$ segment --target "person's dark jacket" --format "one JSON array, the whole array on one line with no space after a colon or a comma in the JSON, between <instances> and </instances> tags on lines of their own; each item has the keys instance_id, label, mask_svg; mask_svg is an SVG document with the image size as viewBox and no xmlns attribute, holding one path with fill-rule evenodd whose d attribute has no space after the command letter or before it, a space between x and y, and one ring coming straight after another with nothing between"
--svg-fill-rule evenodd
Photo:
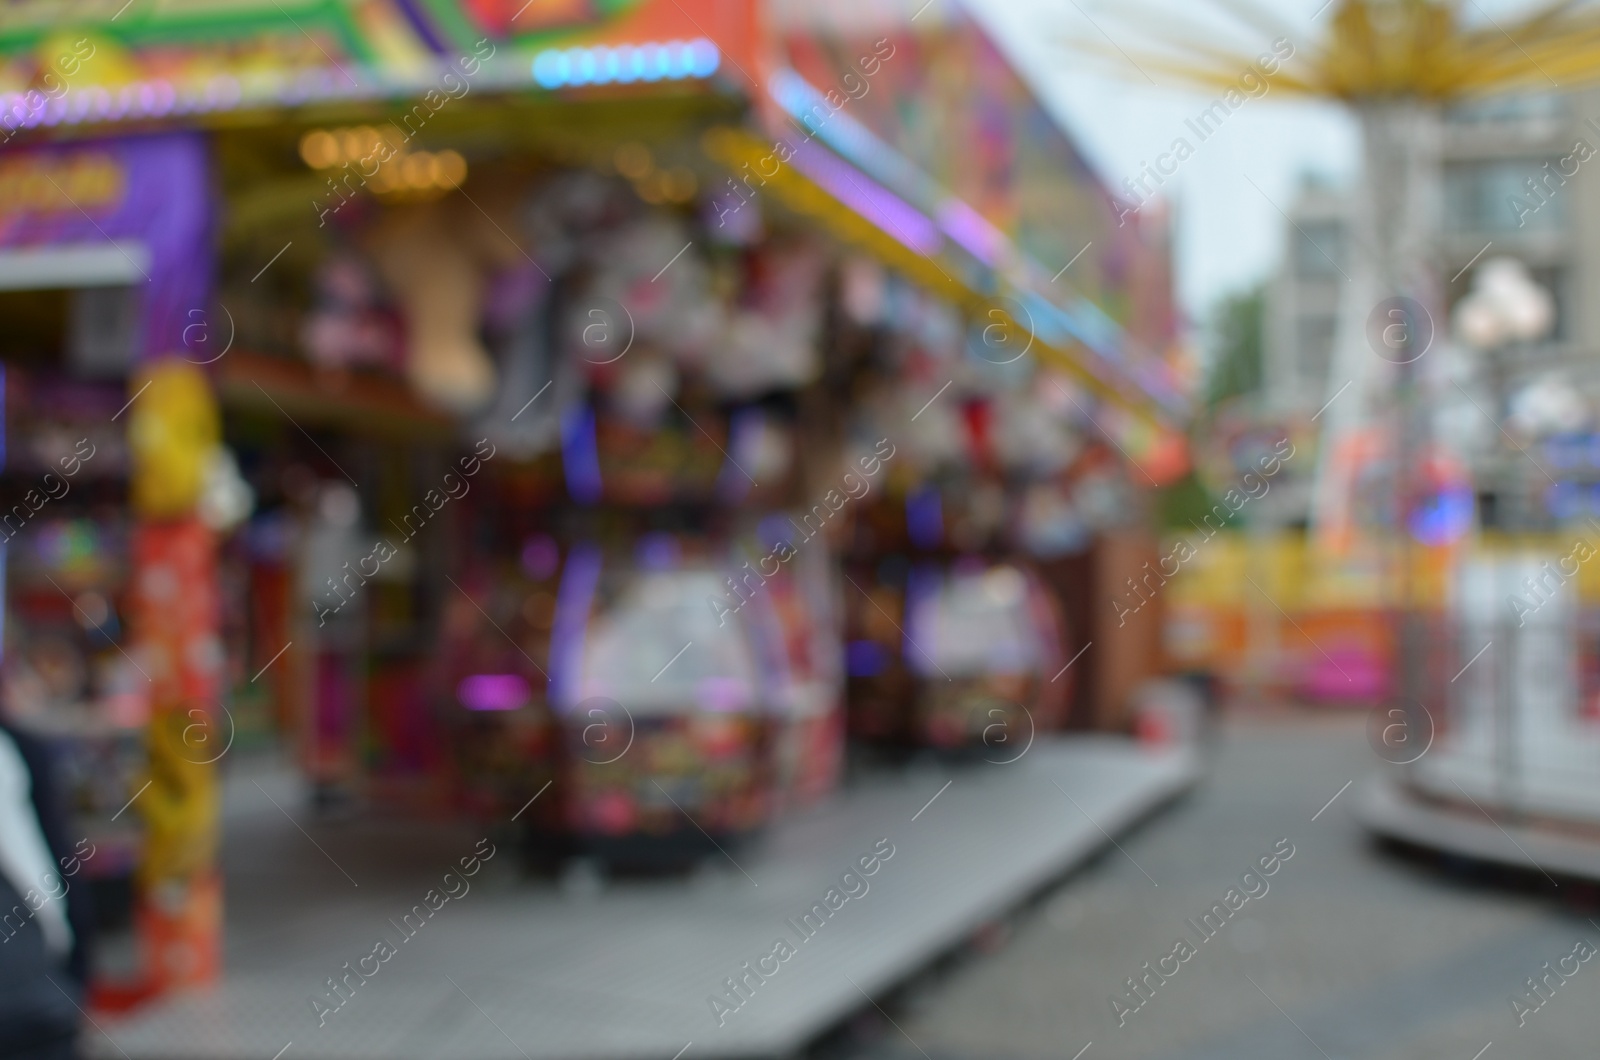
<instances>
[{"instance_id":1,"label":"person's dark jacket","mask_svg":"<svg viewBox=\"0 0 1600 1060\"><path fill-rule=\"evenodd\" d=\"M78 1028L87 972L89 943L93 927L87 880L81 870L66 879L66 915L73 932L73 948L65 963L47 950L43 931L14 883L0 872L0 1060L52 1060L74 1056L73 1042ZM57 865L71 864L75 841L68 836L66 808L61 795L54 758L46 742L7 726L0 726L16 745L28 770L33 804L43 834Z\"/></svg>"}]
</instances>

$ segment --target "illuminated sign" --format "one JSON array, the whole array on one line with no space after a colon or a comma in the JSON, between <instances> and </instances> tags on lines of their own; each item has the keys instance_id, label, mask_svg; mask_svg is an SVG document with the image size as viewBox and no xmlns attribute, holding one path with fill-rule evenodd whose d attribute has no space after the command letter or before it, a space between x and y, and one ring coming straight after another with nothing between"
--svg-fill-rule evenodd
<instances>
[{"instance_id":1,"label":"illuminated sign","mask_svg":"<svg viewBox=\"0 0 1600 1060\"><path fill-rule=\"evenodd\" d=\"M43 215L95 210L116 206L123 196L126 180L122 167L109 154L84 152L66 156L35 154L0 159L0 219L9 220L20 215Z\"/></svg>"}]
</instances>

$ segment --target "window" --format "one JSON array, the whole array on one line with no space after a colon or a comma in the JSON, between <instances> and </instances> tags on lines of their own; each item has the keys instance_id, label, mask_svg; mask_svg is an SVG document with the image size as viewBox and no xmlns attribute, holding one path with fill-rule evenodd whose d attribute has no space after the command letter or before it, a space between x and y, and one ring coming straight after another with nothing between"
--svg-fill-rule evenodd
<instances>
[{"instance_id":1,"label":"window","mask_svg":"<svg viewBox=\"0 0 1600 1060\"><path fill-rule=\"evenodd\" d=\"M1566 99L1562 95L1546 93L1529 94L1504 94L1473 101L1450 108L1446 120L1452 124L1471 125L1504 122L1522 122L1558 119L1566 113Z\"/></svg>"},{"instance_id":2,"label":"window","mask_svg":"<svg viewBox=\"0 0 1600 1060\"><path fill-rule=\"evenodd\" d=\"M1560 174L1558 159L1531 158L1451 165L1445 170L1445 195L1446 227L1453 231L1467 233L1505 233L1521 231L1551 231L1566 222L1571 177Z\"/></svg>"},{"instance_id":3,"label":"window","mask_svg":"<svg viewBox=\"0 0 1600 1060\"><path fill-rule=\"evenodd\" d=\"M1336 332L1336 317L1332 315L1303 316L1297 323L1297 370L1300 378L1319 383L1327 379L1330 369Z\"/></svg>"},{"instance_id":4,"label":"window","mask_svg":"<svg viewBox=\"0 0 1600 1060\"><path fill-rule=\"evenodd\" d=\"M1344 259L1344 227L1339 221L1302 221L1292 232L1294 270L1301 278L1319 278L1339 275Z\"/></svg>"},{"instance_id":5,"label":"window","mask_svg":"<svg viewBox=\"0 0 1600 1060\"><path fill-rule=\"evenodd\" d=\"M1551 332L1547 337L1548 341L1560 342L1569 338L1565 289L1567 273L1565 269L1559 266L1543 266L1530 269L1534 282L1550 292L1554 300L1555 312Z\"/></svg>"}]
</instances>

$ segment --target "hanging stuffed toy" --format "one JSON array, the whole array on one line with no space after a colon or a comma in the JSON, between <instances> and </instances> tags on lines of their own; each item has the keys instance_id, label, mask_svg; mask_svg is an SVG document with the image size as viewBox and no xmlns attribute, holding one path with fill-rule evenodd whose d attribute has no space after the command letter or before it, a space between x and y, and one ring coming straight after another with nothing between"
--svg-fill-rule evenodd
<instances>
[{"instance_id":1,"label":"hanging stuffed toy","mask_svg":"<svg viewBox=\"0 0 1600 1060\"><path fill-rule=\"evenodd\" d=\"M549 317L553 285L532 262L523 262L521 266L501 273L493 280L486 313L487 329L500 366L501 378L494 401L479 414L473 434L487 439L516 458L527 458L555 448L559 443L558 397L564 399L571 388L557 377L570 374L552 355Z\"/></svg>"},{"instance_id":2,"label":"hanging stuffed toy","mask_svg":"<svg viewBox=\"0 0 1600 1060\"><path fill-rule=\"evenodd\" d=\"M135 400L130 402L129 444L132 458L131 501L136 513L146 519L171 519L191 515L203 492L210 460L220 444L220 417L204 372L189 361L173 357L153 362L142 370L143 386L136 377L130 384Z\"/></svg>"},{"instance_id":3,"label":"hanging stuffed toy","mask_svg":"<svg viewBox=\"0 0 1600 1060\"><path fill-rule=\"evenodd\" d=\"M492 397L497 383L495 367L478 336L479 315L487 281L480 253L469 234L471 227L455 208L454 200L390 210L375 225L368 244L383 279L399 299L407 330L406 375L417 392L430 402L451 412L466 413L479 409Z\"/></svg>"},{"instance_id":4,"label":"hanging stuffed toy","mask_svg":"<svg viewBox=\"0 0 1600 1060\"><path fill-rule=\"evenodd\" d=\"M821 287L827 261L814 244L798 243L749 255L750 277L708 366L711 382L723 396L751 397L771 390L801 387L815 379L822 365L819 350Z\"/></svg>"}]
</instances>

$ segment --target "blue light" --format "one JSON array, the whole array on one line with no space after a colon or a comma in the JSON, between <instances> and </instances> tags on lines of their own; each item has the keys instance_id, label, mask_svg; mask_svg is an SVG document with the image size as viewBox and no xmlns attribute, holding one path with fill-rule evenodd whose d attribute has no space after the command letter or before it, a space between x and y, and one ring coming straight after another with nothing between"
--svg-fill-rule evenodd
<instances>
[{"instance_id":1,"label":"blue light","mask_svg":"<svg viewBox=\"0 0 1600 1060\"><path fill-rule=\"evenodd\" d=\"M688 41L650 42L638 45L624 44L613 47L573 48L540 52L533 58L532 75L536 84L548 89L589 84L648 82L709 77L720 68L720 52L713 42L703 37Z\"/></svg>"},{"instance_id":2,"label":"blue light","mask_svg":"<svg viewBox=\"0 0 1600 1060\"><path fill-rule=\"evenodd\" d=\"M690 46L675 40L666 46L667 60L670 65L670 78L687 77L694 68L694 56L690 52Z\"/></svg>"},{"instance_id":3,"label":"blue light","mask_svg":"<svg viewBox=\"0 0 1600 1060\"><path fill-rule=\"evenodd\" d=\"M654 44L646 44L640 48L644 68L643 79L648 82L653 82L659 80L666 75L666 64L664 59L662 46Z\"/></svg>"},{"instance_id":4,"label":"blue light","mask_svg":"<svg viewBox=\"0 0 1600 1060\"><path fill-rule=\"evenodd\" d=\"M786 518L780 515L769 515L760 521L757 528L758 540L771 551L776 551L780 543L793 547L796 536L796 531Z\"/></svg>"},{"instance_id":5,"label":"blue light","mask_svg":"<svg viewBox=\"0 0 1600 1060\"><path fill-rule=\"evenodd\" d=\"M1564 521L1576 518L1586 513L1588 499L1574 482L1562 481L1551 486L1546 492L1546 507L1556 519Z\"/></svg>"},{"instance_id":6,"label":"blue light","mask_svg":"<svg viewBox=\"0 0 1600 1060\"><path fill-rule=\"evenodd\" d=\"M867 640L849 641L846 646L846 664L847 674L852 677L875 677L886 669L889 661L888 654L882 646L876 642Z\"/></svg>"},{"instance_id":7,"label":"blue light","mask_svg":"<svg viewBox=\"0 0 1600 1060\"><path fill-rule=\"evenodd\" d=\"M596 64L594 51L585 49L573 48L568 53L573 71L571 79L571 84L578 85L588 83L595 80L596 72Z\"/></svg>"},{"instance_id":8,"label":"blue light","mask_svg":"<svg viewBox=\"0 0 1600 1060\"><path fill-rule=\"evenodd\" d=\"M641 79L644 73L644 64L641 50L632 46L625 45L618 50L621 56L621 71L619 75L619 82L628 83Z\"/></svg>"},{"instance_id":9,"label":"blue light","mask_svg":"<svg viewBox=\"0 0 1600 1060\"><path fill-rule=\"evenodd\" d=\"M693 76L703 78L711 76L720 67L720 54L715 44L703 38L690 42L689 47L690 54L690 71Z\"/></svg>"},{"instance_id":10,"label":"blue light","mask_svg":"<svg viewBox=\"0 0 1600 1060\"><path fill-rule=\"evenodd\" d=\"M1448 545L1462 538L1471 527L1475 513L1475 498L1470 489L1461 485L1445 487L1422 499L1412 512L1409 522L1412 536L1421 543L1432 546Z\"/></svg>"},{"instance_id":11,"label":"blue light","mask_svg":"<svg viewBox=\"0 0 1600 1060\"><path fill-rule=\"evenodd\" d=\"M544 88L551 89L559 87L567 82L570 74L567 54L557 51L546 51L538 54L533 61L532 71L535 82Z\"/></svg>"},{"instance_id":12,"label":"blue light","mask_svg":"<svg viewBox=\"0 0 1600 1060\"><path fill-rule=\"evenodd\" d=\"M561 439L562 460L568 491L573 500L581 504L594 504L600 501L604 492L597 445L595 415L592 409L582 404L563 416Z\"/></svg>"},{"instance_id":13,"label":"blue light","mask_svg":"<svg viewBox=\"0 0 1600 1060\"><path fill-rule=\"evenodd\" d=\"M933 549L938 547L944 536L941 496L937 486L928 486L906 496L906 512L908 531L914 545L922 549Z\"/></svg>"}]
</instances>

